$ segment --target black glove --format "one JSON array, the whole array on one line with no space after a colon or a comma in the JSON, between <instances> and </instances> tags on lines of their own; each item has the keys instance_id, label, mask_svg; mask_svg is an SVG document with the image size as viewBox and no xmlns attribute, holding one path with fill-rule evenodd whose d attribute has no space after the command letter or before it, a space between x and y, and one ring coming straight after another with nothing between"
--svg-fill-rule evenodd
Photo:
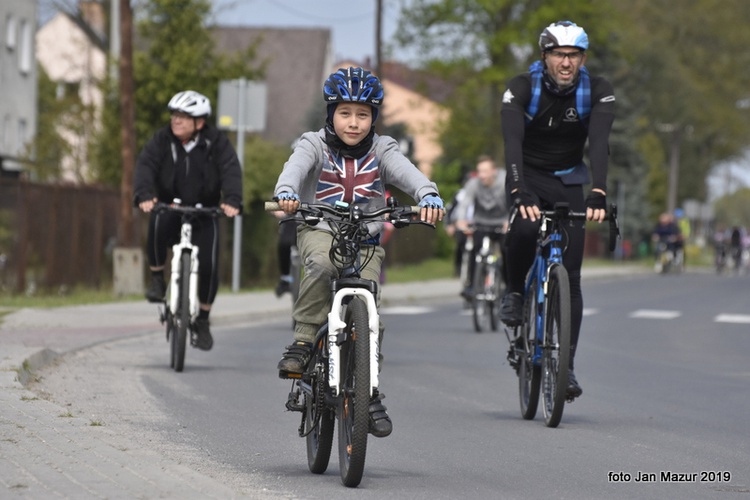
<instances>
[{"instance_id":1,"label":"black glove","mask_svg":"<svg viewBox=\"0 0 750 500\"><path fill-rule=\"evenodd\" d=\"M524 206L533 206L537 205L537 203L532 195L528 192L521 190L519 190L514 193L512 193L514 205L515 207Z\"/></svg>"},{"instance_id":2,"label":"black glove","mask_svg":"<svg viewBox=\"0 0 750 500\"><path fill-rule=\"evenodd\" d=\"M595 191L591 191L586 199L586 207L595 210L597 209L606 210L606 196L599 192Z\"/></svg>"}]
</instances>

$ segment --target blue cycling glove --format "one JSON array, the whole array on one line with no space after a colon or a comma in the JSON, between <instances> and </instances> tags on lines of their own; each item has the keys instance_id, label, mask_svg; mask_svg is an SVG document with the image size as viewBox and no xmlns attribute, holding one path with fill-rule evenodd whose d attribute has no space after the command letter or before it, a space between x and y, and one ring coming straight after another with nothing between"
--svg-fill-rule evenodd
<instances>
[{"instance_id":1,"label":"blue cycling glove","mask_svg":"<svg viewBox=\"0 0 750 500\"><path fill-rule=\"evenodd\" d=\"M277 201L283 200L287 200L298 201L300 200L299 196L296 193L282 192L275 196Z\"/></svg>"},{"instance_id":2,"label":"blue cycling glove","mask_svg":"<svg viewBox=\"0 0 750 500\"><path fill-rule=\"evenodd\" d=\"M424 197L422 199L418 204L418 206L423 208L444 209L444 204L442 199L436 195L432 194Z\"/></svg>"}]
</instances>

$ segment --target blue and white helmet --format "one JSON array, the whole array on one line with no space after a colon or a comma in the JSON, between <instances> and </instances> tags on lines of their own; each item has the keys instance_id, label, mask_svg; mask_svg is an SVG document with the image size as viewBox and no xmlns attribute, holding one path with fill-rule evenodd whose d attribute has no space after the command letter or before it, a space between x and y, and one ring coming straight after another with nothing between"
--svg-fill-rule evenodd
<instances>
[{"instance_id":1,"label":"blue and white helmet","mask_svg":"<svg viewBox=\"0 0 750 500\"><path fill-rule=\"evenodd\" d=\"M383 102L384 93L382 85L379 79L370 72L362 68L349 67L348 69L340 68L334 73L330 75L324 84L323 93L324 100L328 104L335 104L343 102L350 102L367 104L375 108L379 108Z\"/></svg>"},{"instance_id":2,"label":"blue and white helmet","mask_svg":"<svg viewBox=\"0 0 750 500\"><path fill-rule=\"evenodd\" d=\"M549 25L541 34L539 40L539 46L543 52L559 47L576 47L584 51L588 49L589 45L589 41L588 36L583 28L570 21L559 21Z\"/></svg>"},{"instance_id":3,"label":"blue and white helmet","mask_svg":"<svg viewBox=\"0 0 750 500\"><path fill-rule=\"evenodd\" d=\"M170 100L168 104L168 108L170 112L179 111L195 118L203 118L211 115L211 107L210 100L205 96L197 92L190 90L176 93Z\"/></svg>"}]
</instances>

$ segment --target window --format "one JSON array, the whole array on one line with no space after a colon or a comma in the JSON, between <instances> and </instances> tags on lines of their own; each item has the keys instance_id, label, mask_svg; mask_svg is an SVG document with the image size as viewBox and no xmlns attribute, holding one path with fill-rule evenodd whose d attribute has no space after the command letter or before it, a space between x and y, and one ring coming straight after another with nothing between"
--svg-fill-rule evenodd
<instances>
[{"instance_id":1,"label":"window","mask_svg":"<svg viewBox=\"0 0 750 500\"><path fill-rule=\"evenodd\" d=\"M24 147L28 139L28 127L26 119L21 118L18 122L18 132L16 149L18 157L19 156L23 155Z\"/></svg>"},{"instance_id":2,"label":"window","mask_svg":"<svg viewBox=\"0 0 750 500\"><path fill-rule=\"evenodd\" d=\"M30 23L26 20L22 20L20 30L19 68L22 74L27 74L31 72L33 62L32 57L33 52L32 47L33 39L31 27Z\"/></svg>"},{"instance_id":3,"label":"window","mask_svg":"<svg viewBox=\"0 0 750 500\"><path fill-rule=\"evenodd\" d=\"M16 29L16 20L12 15L8 15L6 19L6 35L5 39L6 47L10 50L15 49L16 45L16 36L17 38Z\"/></svg>"}]
</instances>

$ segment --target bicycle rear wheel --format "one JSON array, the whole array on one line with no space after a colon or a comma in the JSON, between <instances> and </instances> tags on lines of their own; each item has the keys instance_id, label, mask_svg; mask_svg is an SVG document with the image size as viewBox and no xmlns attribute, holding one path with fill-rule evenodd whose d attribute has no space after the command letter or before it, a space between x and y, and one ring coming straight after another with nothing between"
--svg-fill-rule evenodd
<instances>
[{"instance_id":1,"label":"bicycle rear wheel","mask_svg":"<svg viewBox=\"0 0 750 500\"><path fill-rule=\"evenodd\" d=\"M531 281L524 303L524 322L521 326L520 340L519 367L518 371L519 381L519 397L522 417L527 420L533 420L537 411L540 391L541 373L541 365L533 363L537 344L537 293L538 283L536 277Z\"/></svg>"},{"instance_id":2,"label":"bicycle rear wheel","mask_svg":"<svg viewBox=\"0 0 750 500\"><path fill-rule=\"evenodd\" d=\"M488 294L487 283L488 268L486 261L483 259L476 263L473 283L472 314L474 328L477 334L490 329L490 317L491 313L490 308L490 304L487 299Z\"/></svg>"},{"instance_id":3,"label":"bicycle rear wheel","mask_svg":"<svg viewBox=\"0 0 750 500\"><path fill-rule=\"evenodd\" d=\"M189 308L190 294L189 281L190 283L191 257L187 251L181 255L178 285L179 294L178 305L178 310L175 315L176 319L176 325L173 346L174 364L173 369L178 372L183 371L184 365L186 345L190 323L190 312Z\"/></svg>"},{"instance_id":4,"label":"bicycle rear wheel","mask_svg":"<svg viewBox=\"0 0 750 500\"><path fill-rule=\"evenodd\" d=\"M562 265L556 264L550 268L549 277L545 319L546 325L542 361L542 380L543 410L545 418L545 422L548 427L557 427L561 419L566 398L568 379L570 348L571 322L571 307L569 278L566 270Z\"/></svg>"},{"instance_id":5,"label":"bicycle rear wheel","mask_svg":"<svg viewBox=\"0 0 750 500\"><path fill-rule=\"evenodd\" d=\"M325 403L325 393L327 386L326 380L327 372L322 353L323 346L319 344L308 366L307 374L305 378L309 380L309 393L304 391L305 417L305 434L309 469L312 473L321 474L325 472L329 464L333 441L334 423L334 413ZM318 341L322 344L325 340Z\"/></svg>"},{"instance_id":6,"label":"bicycle rear wheel","mask_svg":"<svg viewBox=\"0 0 750 500\"><path fill-rule=\"evenodd\" d=\"M358 298L354 298L347 307L347 325L346 329L347 339L341 346L341 378L342 384L337 417L339 421L338 440L339 463L342 482L345 486L352 487L359 485L363 474L369 429L370 363L369 315L365 303Z\"/></svg>"}]
</instances>

